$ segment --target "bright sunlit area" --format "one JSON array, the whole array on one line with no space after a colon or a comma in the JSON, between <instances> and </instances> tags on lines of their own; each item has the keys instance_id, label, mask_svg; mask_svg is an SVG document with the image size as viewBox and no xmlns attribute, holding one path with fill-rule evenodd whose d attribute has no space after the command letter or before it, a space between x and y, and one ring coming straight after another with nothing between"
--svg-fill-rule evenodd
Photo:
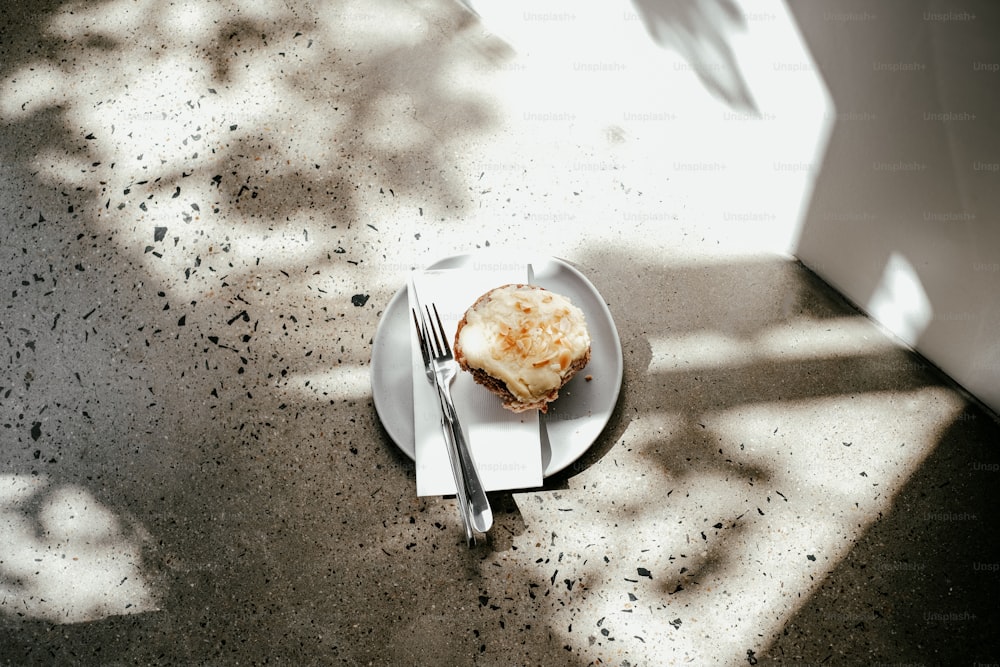
<instances>
[{"instance_id":1,"label":"bright sunlit area","mask_svg":"<svg viewBox=\"0 0 1000 667\"><path fill-rule=\"evenodd\" d=\"M1000 591L1000 547L992 527L1000 444L1000 240L996 225L1000 140L996 130L997 10L982 1L961 9L886 0L878 3L715 0L507 3L492 0L340 1L52 0L10 8L0 38L0 664L140 664L534 665L989 664L1000 661L993 602ZM563 387L537 431L545 476L543 486L490 491L494 524L471 549L463 536L459 497L418 495L407 282L413 272L470 265L525 270L525 281L586 296L592 355L586 370Z\"/></svg>"}]
</instances>

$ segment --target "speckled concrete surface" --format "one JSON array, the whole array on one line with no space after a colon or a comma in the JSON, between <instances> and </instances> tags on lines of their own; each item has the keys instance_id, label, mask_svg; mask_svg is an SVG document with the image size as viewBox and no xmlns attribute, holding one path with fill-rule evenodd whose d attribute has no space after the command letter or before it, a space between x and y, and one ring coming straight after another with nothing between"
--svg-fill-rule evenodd
<instances>
[{"instance_id":1,"label":"speckled concrete surface","mask_svg":"<svg viewBox=\"0 0 1000 667\"><path fill-rule=\"evenodd\" d=\"M84 4L49 1L15 9L1 30L0 333L0 663L7 665L529 665L950 664L995 663L1000 547L993 528L1000 461L998 424L925 362L896 344L778 248L784 222L753 207L761 187L735 184L752 166L727 157L734 144L697 139L743 128L748 98L740 83L699 80L690 67L665 67L670 87L650 84L634 39L573 42L595 56L586 67L550 39L519 46L454 3L175 2L111 0ZM536 490L492 494L497 520L486 544L466 549L452 498L416 498L413 465L386 436L372 404L369 376L372 338L384 309L411 271L444 256L486 249L541 248L578 266L605 296L621 334L626 372L619 404L604 433L578 462ZM533 28L560 34L592 25L556 10L521 17ZM626 6L613 9L622 25L642 29L638 14ZM770 129L753 129L742 142L767 141ZM633 71L646 85L606 75ZM753 98L767 115L766 85Z\"/></svg>"}]
</instances>

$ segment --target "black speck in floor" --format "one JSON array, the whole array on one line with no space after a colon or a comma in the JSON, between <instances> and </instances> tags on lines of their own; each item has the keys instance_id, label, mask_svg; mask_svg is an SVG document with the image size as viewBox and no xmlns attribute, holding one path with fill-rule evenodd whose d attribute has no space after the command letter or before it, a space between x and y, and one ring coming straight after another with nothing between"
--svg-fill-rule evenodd
<instances>
[{"instance_id":1,"label":"black speck in floor","mask_svg":"<svg viewBox=\"0 0 1000 667\"><path fill-rule=\"evenodd\" d=\"M30 434L33 440L36 441L41 437L41 422L34 422L32 426ZM34 457L38 459L38 456Z\"/></svg>"},{"instance_id":2,"label":"black speck in floor","mask_svg":"<svg viewBox=\"0 0 1000 667\"><path fill-rule=\"evenodd\" d=\"M250 317L247 312L244 310L239 313L235 315L227 321L227 325L232 325L236 320L241 319L245 322L249 322Z\"/></svg>"},{"instance_id":3,"label":"black speck in floor","mask_svg":"<svg viewBox=\"0 0 1000 667\"><path fill-rule=\"evenodd\" d=\"M163 226L157 226L154 230L154 241L157 242L163 241L165 237L167 231L167 227Z\"/></svg>"},{"instance_id":4,"label":"black speck in floor","mask_svg":"<svg viewBox=\"0 0 1000 667\"><path fill-rule=\"evenodd\" d=\"M351 297L352 304L357 307L363 307L367 302L370 297L366 294L356 294Z\"/></svg>"},{"instance_id":5,"label":"black speck in floor","mask_svg":"<svg viewBox=\"0 0 1000 667\"><path fill-rule=\"evenodd\" d=\"M651 572L647 569L642 567L638 567L640 568L637 568L637 573L641 576L646 577L652 579L652 577Z\"/></svg>"}]
</instances>

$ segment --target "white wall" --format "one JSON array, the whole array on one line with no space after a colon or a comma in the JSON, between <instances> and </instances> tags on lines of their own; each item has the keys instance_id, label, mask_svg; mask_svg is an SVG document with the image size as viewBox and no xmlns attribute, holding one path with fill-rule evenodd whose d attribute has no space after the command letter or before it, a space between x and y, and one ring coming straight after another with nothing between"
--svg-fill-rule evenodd
<instances>
[{"instance_id":1,"label":"white wall","mask_svg":"<svg viewBox=\"0 0 1000 667\"><path fill-rule=\"evenodd\" d=\"M788 4L828 89L836 116L794 253L812 269L996 411L1000 411L1000 163L1000 6L994 2L965 2L958 10L948 3L899 0L875 2L817 2L797 0Z\"/></svg>"}]
</instances>

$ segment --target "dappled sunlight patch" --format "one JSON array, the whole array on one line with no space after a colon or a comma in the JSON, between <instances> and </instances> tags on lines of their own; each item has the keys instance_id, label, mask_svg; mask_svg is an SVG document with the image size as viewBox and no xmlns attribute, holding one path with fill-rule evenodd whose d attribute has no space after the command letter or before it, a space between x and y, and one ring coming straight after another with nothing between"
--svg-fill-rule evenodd
<instances>
[{"instance_id":1,"label":"dappled sunlight patch","mask_svg":"<svg viewBox=\"0 0 1000 667\"><path fill-rule=\"evenodd\" d=\"M370 373L368 367L346 366L335 366L312 372L296 373L282 383L281 392L298 405L309 398L323 402L332 401L334 397L338 400L363 400L371 394Z\"/></svg>"},{"instance_id":2,"label":"dappled sunlight patch","mask_svg":"<svg viewBox=\"0 0 1000 667\"><path fill-rule=\"evenodd\" d=\"M428 27L424 15L420 10L410 6L392 6L392 11L386 11L386 7L377 2L353 0L348 2L325 3L317 9L318 19L324 30L342 42L352 40L346 45L355 46L354 42L372 51L401 48L411 46L426 39Z\"/></svg>"},{"instance_id":3,"label":"dappled sunlight patch","mask_svg":"<svg viewBox=\"0 0 1000 667\"><path fill-rule=\"evenodd\" d=\"M60 11L53 13L48 19L46 27L47 32L54 37L69 41L81 36L89 36L97 33L107 36L127 34L143 29L159 3L155 0L120 0L108 2L93 3L85 2L70 2L62 6ZM152 27L159 28L158 24L154 22Z\"/></svg>"},{"instance_id":4,"label":"dappled sunlight patch","mask_svg":"<svg viewBox=\"0 0 1000 667\"><path fill-rule=\"evenodd\" d=\"M916 269L902 253L891 252L878 283L866 307L871 316L897 335L907 344L915 346L934 316L932 305L925 288Z\"/></svg>"},{"instance_id":5,"label":"dappled sunlight patch","mask_svg":"<svg viewBox=\"0 0 1000 667\"><path fill-rule=\"evenodd\" d=\"M564 523L582 503L606 520L571 525L576 538L591 545L584 559L562 558L553 564L552 595L558 595L550 624L571 644L580 645L581 633L590 640L587 655L613 659L625 646L661 642L671 654L696 661L710 655L741 655L762 648L760 638L777 634L872 525L893 510L894 499L936 445L940 432L925 427L929 419L945 428L965 406L958 396L940 387L925 387L909 391L860 392L852 395L755 402L689 416L676 412L649 412L634 420L622 435L619 447L636 452L644 464L589 469L572 478L570 490L528 495L519 502L530 540L537 529L529 527L550 525L553 508L565 512ZM623 580L628 588L616 598L609 598L606 590L620 590ZM568 526L551 530L554 546ZM586 583L562 591L559 581Z\"/></svg>"},{"instance_id":6,"label":"dappled sunlight patch","mask_svg":"<svg viewBox=\"0 0 1000 667\"><path fill-rule=\"evenodd\" d=\"M798 465L775 467L774 474L797 492L806 494L816 502L847 505L866 511L872 516L887 508L893 497L931 451L939 434L926 428L927 419L946 426L962 410L963 404L957 395L940 387L931 386L907 392L863 392L855 395L766 402L735 407L713 416L712 420L730 441L738 439L741 445L740 455L774 467L779 460L799 461Z\"/></svg>"},{"instance_id":7,"label":"dappled sunlight patch","mask_svg":"<svg viewBox=\"0 0 1000 667\"><path fill-rule=\"evenodd\" d=\"M803 318L770 324L762 322L760 330L749 336L737 336L717 331L703 330L689 333L650 335L649 340L652 352L648 372L667 372L677 369L689 370L731 367L760 362L801 362L877 354L897 349L897 345L877 330L870 320L859 316L821 319Z\"/></svg>"},{"instance_id":8,"label":"dappled sunlight patch","mask_svg":"<svg viewBox=\"0 0 1000 667\"><path fill-rule=\"evenodd\" d=\"M0 477L0 532L5 536L0 548L0 613L13 617L42 620L54 623L78 623L97 620L111 616L157 611L157 597L142 563L142 549L145 533L142 527L117 515L85 488L71 484L59 485L44 477L8 474Z\"/></svg>"},{"instance_id":9,"label":"dappled sunlight patch","mask_svg":"<svg viewBox=\"0 0 1000 667\"><path fill-rule=\"evenodd\" d=\"M70 212L86 215L96 229L110 234L125 255L189 300L197 300L217 277L231 285L266 260L274 264L294 257L309 265L325 264L346 278L359 273L357 256L344 237L353 224L376 233L381 220L370 212L396 206L416 220L439 209L451 216L467 204L462 169L455 162L456 142L490 124L492 110L483 102L484 88L471 88L456 74L464 61L482 57L475 44L485 38L462 32L463 10L446 4L384 11L363 3L336 3L303 11L280 2L234 3L223 1L165 3L115 1L61 5L39 28L53 49L32 54L0 82L0 117L12 123L29 124L38 113L51 112L62 127L55 135L26 134L25 161L42 181L73 192ZM441 40L438 31L458 27L456 38ZM89 84L79 85L84 69Z\"/></svg>"},{"instance_id":10,"label":"dappled sunlight patch","mask_svg":"<svg viewBox=\"0 0 1000 667\"><path fill-rule=\"evenodd\" d=\"M53 64L39 62L22 68L16 72L0 85L0 114L9 123L28 118L33 114L38 113L64 102L66 93L64 73Z\"/></svg>"},{"instance_id":11,"label":"dappled sunlight patch","mask_svg":"<svg viewBox=\"0 0 1000 667\"><path fill-rule=\"evenodd\" d=\"M40 178L61 184L65 187L75 187L85 189L93 183L93 170L87 162L81 157L72 156L54 147L45 147L33 155L29 163L30 167Z\"/></svg>"}]
</instances>

